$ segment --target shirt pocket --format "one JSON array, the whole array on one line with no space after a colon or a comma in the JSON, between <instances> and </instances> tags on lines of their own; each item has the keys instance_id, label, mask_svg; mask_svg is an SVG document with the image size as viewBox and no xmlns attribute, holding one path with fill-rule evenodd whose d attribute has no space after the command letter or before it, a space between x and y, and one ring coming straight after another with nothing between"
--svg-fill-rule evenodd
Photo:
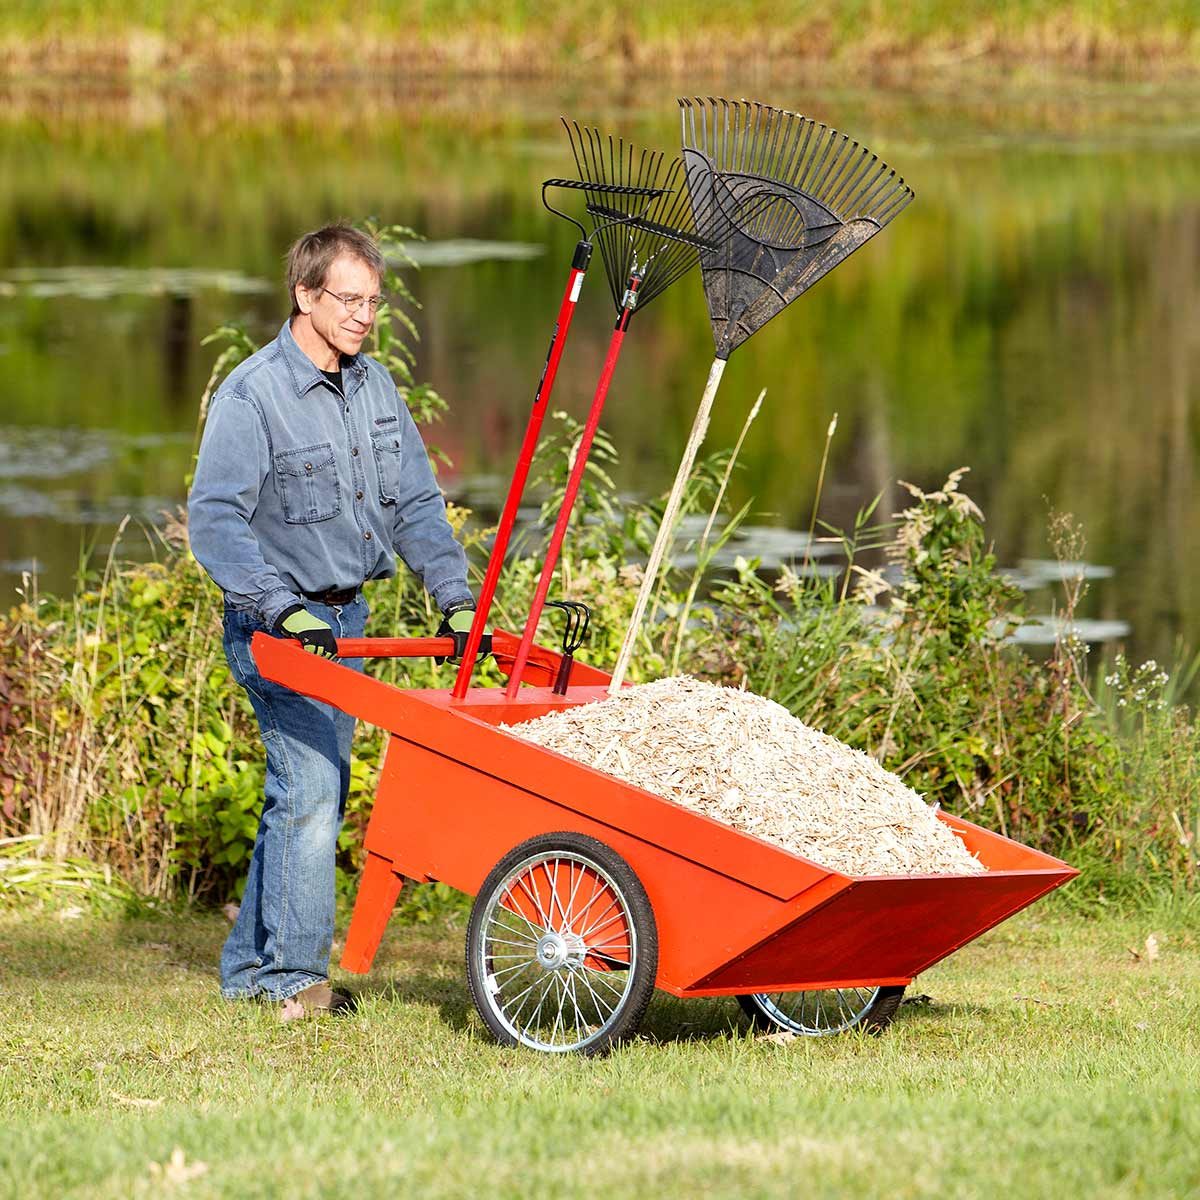
<instances>
[{"instance_id":1,"label":"shirt pocket","mask_svg":"<svg viewBox=\"0 0 1200 1200\"><path fill-rule=\"evenodd\" d=\"M285 522L292 524L307 524L329 519L340 513L340 493L333 449L331 443L323 443L314 446L279 452L274 455L275 478Z\"/></svg>"},{"instance_id":2,"label":"shirt pocket","mask_svg":"<svg viewBox=\"0 0 1200 1200\"><path fill-rule=\"evenodd\" d=\"M373 452L379 483L379 497L382 503L395 503L400 495L402 453L399 429L377 431L371 435Z\"/></svg>"}]
</instances>

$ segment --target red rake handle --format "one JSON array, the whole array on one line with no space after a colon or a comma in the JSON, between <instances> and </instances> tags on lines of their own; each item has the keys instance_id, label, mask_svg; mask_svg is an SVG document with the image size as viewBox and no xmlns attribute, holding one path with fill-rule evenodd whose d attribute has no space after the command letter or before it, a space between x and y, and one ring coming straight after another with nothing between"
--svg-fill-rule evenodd
<instances>
[{"instance_id":1,"label":"red rake handle","mask_svg":"<svg viewBox=\"0 0 1200 1200\"><path fill-rule=\"evenodd\" d=\"M623 309L613 333L608 351L566 488L561 508L550 541L532 605L517 652L506 694L508 699L513 699L517 693L552 579L571 514L583 477L592 444L622 345L632 308Z\"/></svg>"},{"instance_id":2,"label":"red rake handle","mask_svg":"<svg viewBox=\"0 0 1200 1200\"><path fill-rule=\"evenodd\" d=\"M534 456L540 432L590 256L590 246L581 242L578 246L552 337L545 366L537 389L505 505L501 515L469 635L453 688L453 695L460 699L466 695L483 632L486 626L507 549Z\"/></svg>"}]
</instances>

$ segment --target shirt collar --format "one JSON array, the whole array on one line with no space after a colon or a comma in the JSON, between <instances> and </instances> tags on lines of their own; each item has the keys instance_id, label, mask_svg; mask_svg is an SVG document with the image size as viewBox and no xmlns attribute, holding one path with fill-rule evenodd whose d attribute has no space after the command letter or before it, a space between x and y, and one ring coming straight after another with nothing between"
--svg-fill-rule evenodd
<instances>
[{"instance_id":1,"label":"shirt collar","mask_svg":"<svg viewBox=\"0 0 1200 1200\"><path fill-rule=\"evenodd\" d=\"M277 339L284 360L287 365L297 394L303 396L314 387L324 382L324 377L306 353L300 348L291 331L291 318L283 324ZM343 357L340 368L344 371L348 370L362 377L367 372L361 352L349 358Z\"/></svg>"}]
</instances>

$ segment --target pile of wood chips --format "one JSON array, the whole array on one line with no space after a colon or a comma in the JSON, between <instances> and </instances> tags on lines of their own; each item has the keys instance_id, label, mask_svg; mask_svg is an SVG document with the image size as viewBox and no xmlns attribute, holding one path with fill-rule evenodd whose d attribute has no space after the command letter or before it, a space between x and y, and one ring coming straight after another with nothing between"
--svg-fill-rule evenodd
<instances>
[{"instance_id":1,"label":"pile of wood chips","mask_svg":"<svg viewBox=\"0 0 1200 1200\"><path fill-rule=\"evenodd\" d=\"M922 797L868 755L804 724L779 704L749 692L707 684L684 676L624 689L616 697L567 709L505 729L512 733L835 870L856 875L969 874L985 870Z\"/></svg>"}]
</instances>

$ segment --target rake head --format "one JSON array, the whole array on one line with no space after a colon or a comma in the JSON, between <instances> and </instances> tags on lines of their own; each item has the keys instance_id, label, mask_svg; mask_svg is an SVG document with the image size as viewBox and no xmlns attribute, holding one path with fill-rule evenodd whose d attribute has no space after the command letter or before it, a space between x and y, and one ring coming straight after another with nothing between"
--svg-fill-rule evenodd
<instances>
[{"instance_id":1,"label":"rake head","mask_svg":"<svg viewBox=\"0 0 1200 1200\"><path fill-rule=\"evenodd\" d=\"M877 233L913 199L913 192L893 170L851 138L799 114L748 101L709 98L680 98L683 152L688 193L693 203L696 231L715 246L699 254L717 357L724 359L775 315Z\"/></svg>"},{"instance_id":2,"label":"rake head","mask_svg":"<svg viewBox=\"0 0 1200 1200\"><path fill-rule=\"evenodd\" d=\"M720 212L710 211L711 204L688 195L683 159L641 147L563 118L571 146L593 228L592 240L598 245L615 306L620 312L631 272L636 267L645 271L637 291L637 305L640 309L696 265L702 253L716 254L721 247L717 236L724 225ZM698 227L698 217L704 221L704 231Z\"/></svg>"}]
</instances>

